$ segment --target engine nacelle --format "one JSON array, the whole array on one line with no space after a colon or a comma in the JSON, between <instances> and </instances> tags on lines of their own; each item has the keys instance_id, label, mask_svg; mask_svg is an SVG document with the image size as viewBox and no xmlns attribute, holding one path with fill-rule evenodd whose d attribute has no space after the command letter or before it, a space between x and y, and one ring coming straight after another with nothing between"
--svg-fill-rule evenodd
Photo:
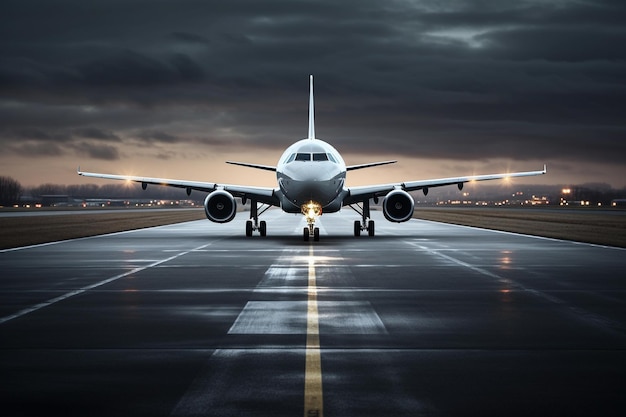
<instances>
[{"instance_id":1,"label":"engine nacelle","mask_svg":"<svg viewBox=\"0 0 626 417\"><path fill-rule=\"evenodd\" d=\"M388 193L385 197L382 203L383 213L386 219L392 222L396 222L398 223L407 221L412 217L414 210L414 201L411 195L405 191L401 190L395 190Z\"/></svg>"},{"instance_id":2,"label":"engine nacelle","mask_svg":"<svg viewBox=\"0 0 626 417\"><path fill-rule=\"evenodd\" d=\"M221 223L230 222L235 217L237 208L236 202L233 196L229 193L223 190L217 190L210 193L206 198L204 202L205 213L208 219L214 222Z\"/></svg>"}]
</instances>

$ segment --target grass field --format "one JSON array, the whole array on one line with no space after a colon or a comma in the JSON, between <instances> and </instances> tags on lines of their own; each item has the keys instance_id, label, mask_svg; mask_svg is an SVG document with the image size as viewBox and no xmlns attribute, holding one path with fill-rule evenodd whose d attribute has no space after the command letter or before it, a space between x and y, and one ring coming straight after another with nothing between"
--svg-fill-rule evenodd
<instances>
[{"instance_id":1,"label":"grass field","mask_svg":"<svg viewBox=\"0 0 626 417\"><path fill-rule=\"evenodd\" d=\"M417 208L414 218L550 237L613 246L626 247L626 211L614 212L587 210L534 209L496 208ZM163 225L195 220L206 219L203 210L136 211L130 210L116 210L109 213L99 213L63 214L51 216L0 217L0 249L11 248L68 239Z\"/></svg>"},{"instance_id":2,"label":"grass field","mask_svg":"<svg viewBox=\"0 0 626 417\"><path fill-rule=\"evenodd\" d=\"M206 219L203 209L191 210L172 210L168 211L154 210L154 212L142 210L134 211L130 210L116 210L109 213L91 213L34 216L0 218L0 249L17 247L68 239L143 228L202 219Z\"/></svg>"},{"instance_id":3,"label":"grass field","mask_svg":"<svg viewBox=\"0 0 626 417\"><path fill-rule=\"evenodd\" d=\"M413 217L421 219L498 230L598 244L611 246L626 247L626 211L585 209L579 210L552 208L548 209L484 208L418 208Z\"/></svg>"}]
</instances>

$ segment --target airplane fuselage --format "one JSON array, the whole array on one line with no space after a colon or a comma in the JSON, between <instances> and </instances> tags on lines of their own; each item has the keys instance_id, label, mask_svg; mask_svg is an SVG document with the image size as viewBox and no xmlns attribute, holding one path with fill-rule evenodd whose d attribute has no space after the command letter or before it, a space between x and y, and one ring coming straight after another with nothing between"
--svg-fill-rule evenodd
<instances>
[{"instance_id":1,"label":"airplane fuselage","mask_svg":"<svg viewBox=\"0 0 626 417\"><path fill-rule=\"evenodd\" d=\"M282 155L277 165L276 172L278 185L281 192L281 208L285 211L291 213L298 213L303 211L303 206L313 203L320 206L324 212L335 212L340 210L343 201L342 197L346 192L344 188L346 176L346 166L344 160L336 149L329 144L319 139L303 139L290 146Z\"/></svg>"}]
</instances>

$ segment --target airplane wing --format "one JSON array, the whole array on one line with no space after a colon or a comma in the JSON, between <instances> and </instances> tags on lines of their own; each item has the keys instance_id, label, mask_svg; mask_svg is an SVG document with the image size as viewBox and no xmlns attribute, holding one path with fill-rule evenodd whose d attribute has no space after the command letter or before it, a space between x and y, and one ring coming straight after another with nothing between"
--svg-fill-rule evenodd
<instances>
[{"instance_id":1,"label":"airplane wing","mask_svg":"<svg viewBox=\"0 0 626 417\"><path fill-rule=\"evenodd\" d=\"M400 189L408 192L420 190L427 194L429 188L456 184L461 190L465 182L470 182L520 177L541 175L547 173L547 168L544 164L543 170L522 172L507 173L456 177L437 179L415 181L367 186L347 187L349 194L344 200L344 205L354 204L372 198L385 196L386 194L395 189Z\"/></svg>"},{"instance_id":2,"label":"airplane wing","mask_svg":"<svg viewBox=\"0 0 626 417\"><path fill-rule=\"evenodd\" d=\"M276 167L272 166L257 164L248 163L231 161L226 161L227 164L229 164L241 166L258 169L272 171L276 172Z\"/></svg>"},{"instance_id":3,"label":"airplane wing","mask_svg":"<svg viewBox=\"0 0 626 417\"><path fill-rule=\"evenodd\" d=\"M389 160L391 161L385 161L368 163L356 165L352 165L346 166L346 170L349 171L353 170L366 168L384 165L396 163L398 161L394 160Z\"/></svg>"},{"instance_id":4,"label":"airplane wing","mask_svg":"<svg viewBox=\"0 0 626 417\"><path fill-rule=\"evenodd\" d=\"M204 192L210 192L220 189L227 191L236 197L241 197L255 200L261 203L276 206L280 206L280 202L275 193L277 191L272 188L223 184L182 180L133 176L95 173L81 171L79 166L77 173L82 176L134 182L141 183L144 190L148 184L167 186L186 189L188 196L194 190Z\"/></svg>"}]
</instances>

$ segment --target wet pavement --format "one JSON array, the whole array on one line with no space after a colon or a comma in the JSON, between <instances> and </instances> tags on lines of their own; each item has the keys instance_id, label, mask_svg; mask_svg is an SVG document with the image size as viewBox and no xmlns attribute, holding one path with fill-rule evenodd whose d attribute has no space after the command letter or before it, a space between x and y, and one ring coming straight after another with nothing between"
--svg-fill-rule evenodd
<instances>
[{"instance_id":1,"label":"wet pavement","mask_svg":"<svg viewBox=\"0 0 626 417\"><path fill-rule=\"evenodd\" d=\"M0 403L5 416L261 416L419 416L626 415L626 283L626 250L538 238L416 220L394 225L375 212L377 236L352 237L353 212L321 216L321 242L302 242L302 218L272 210L263 215L268 224L268 237L244 237L244 213L225 225L199 221L0 252ZM318 394L305 385L305 374L320 379L322 389ZM320 370L308 362L308 354L319 354ZM316 399L304 407L307 396Z\"/></svg>"}]
</instances>

